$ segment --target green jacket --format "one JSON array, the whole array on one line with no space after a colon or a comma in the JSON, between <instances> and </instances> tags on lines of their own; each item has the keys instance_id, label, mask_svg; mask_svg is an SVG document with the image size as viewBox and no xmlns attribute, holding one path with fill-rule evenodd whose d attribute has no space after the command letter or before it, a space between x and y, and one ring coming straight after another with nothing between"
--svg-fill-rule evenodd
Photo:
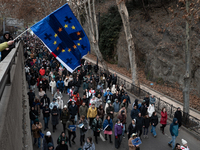
<instances>
[{"instance_id":1,"label":"green jacket","mask_svg":"<svg viewBox=\"0 0 200 150\"><path fill-rule=\"evenodd\" d=\"M1 43L0 46L0 52L6 49L7 47L8 49L8 45L7 42L3 42L5 43Z\"/></svg>"},{"instance_id":2,"label":"green jacket","mask_svg":"<svg viewBox=\"0 0 200 150\"><path fill-rule=\"evenodd\" d=\"M103 128L102 119L101 121L100 117L98 121L99 127L97 127L97 122L96 118L95 118L92 123L92 130L96 132L97 132L98 129L103 129Z\"/></svg>"},{"instance_id":3,"label":"green jacket","mask_svg":"<svg viewBox=\"0 0 200 150\"><path fill-rule=\"evenodd\" d=\"M61 113L61 119L63 124L67 124L66 123L69 119L70 114L69 114L68 110L64 110L64 108Z\"/></svg>"}]
</instances>

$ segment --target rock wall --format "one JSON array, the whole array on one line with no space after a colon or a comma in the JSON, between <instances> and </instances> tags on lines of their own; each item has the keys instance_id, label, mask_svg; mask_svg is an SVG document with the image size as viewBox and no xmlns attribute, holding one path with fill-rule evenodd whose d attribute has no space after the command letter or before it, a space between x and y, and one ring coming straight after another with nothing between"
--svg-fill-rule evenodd
<instances>
[{"instance_id":1,"label":"rock wall","mask_svg":"<svg viewBox=\"0 0 200 150\"><path fill-rule=\"evenodd\" d=\"M163 8L153 8L149 13L152 18L148 21L144 20L143 10L134 10L130 15L130 19L131 29L136 48L136 53L137 61L145 64L145 68L144 68L146 75L149 78L153 80L161 79L168 82L173 83L177 82L181 85L183 85L183 76L185 72L185 20L181 17L183 16L183 12L176 8L175 2L166 7L174 6L174 13L169 12L169 16ZM200 32L199 23L192 26L191 35L191 59L192 81L192 87L200 93L200 44L199 46ZM129 61L128 54L127 45L125 37L123 28L122 27L117 47L118 55L118 65L124 67L128 69L129 68L128 59ZM144 55L137 55L141 53Z\"/></svg>"}]
</instances>

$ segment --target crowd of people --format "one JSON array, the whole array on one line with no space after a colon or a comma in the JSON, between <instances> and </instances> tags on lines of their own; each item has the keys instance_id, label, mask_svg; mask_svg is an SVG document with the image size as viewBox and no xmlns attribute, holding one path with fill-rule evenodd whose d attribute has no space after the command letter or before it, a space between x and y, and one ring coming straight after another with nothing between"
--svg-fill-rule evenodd
<instances>
[{"instance_id":1,"label":"crowd of people","mask_svg":"<svg viewBox=\"0 0 200 150\"><path fill-rule=\"evenodd\" d=\"M72 73L69 72L58 62L38 39L31 36L27 36L23 38L24 44L25 70L29 91L28 94L29 98L30 114L31 130L33 134L34 142L39 148L43 147L43 150L68 150L68 146L72 148L72 144L75 144L76 132L80 132L80 144L83 150L95 150L95 144L98 144L98 140L101 133L104 133L105 140L109 140L110 144L114 143L115 148L119 149L123 138L127 138L129 150L136 150L140 149L140 144L133 145L133 140L139 137L140 140L148 138L149 127L151 127L151 132L154 138L157 138L156 128L159 124L159 120L155 108L156 98L152 95L146 95L141 104L137 98L131 106L131 100L124 86L122 85L118 85L116 72L113 74L100 71L97 64L93 66L92 64L84 60L81 60L81 66L77 70ZM170 132L173 139L167 144L174 150L184 149L189 150L187 143L184 139L182 140L183 146L175 142L181 123L182 115L179 107L175 114L174 119L170 127ZM63 131L57 139L57 147L51 133L49 130L50 121L53 128L53 132L56 132L58 123L62 121ZM160 127L161 132L165 135L165 129L167 122L167 112L164 106L161 112ZM93 130L94 140L90 137L84 137L89 130ZM129 116L128 115L128 108L129 104L132 108ZM53 99L49 99L48 90L53 97ZM63 94L67 95L68 99L63 99ZM43 138L42 128L46 132ZM39 118L42 114L44 123ZM127 123L128 116L132 121ZM63 104L65 100L68 104ZM41 137L43 142L41 143Z\"/></svg>"}]
</instances>

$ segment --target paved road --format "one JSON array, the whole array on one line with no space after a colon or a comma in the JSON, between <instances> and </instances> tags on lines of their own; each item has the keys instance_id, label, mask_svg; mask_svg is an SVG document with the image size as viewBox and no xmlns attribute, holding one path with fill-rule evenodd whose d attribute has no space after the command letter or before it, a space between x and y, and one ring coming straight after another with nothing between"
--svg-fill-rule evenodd
<instances>
[{"instance_id":1,"label":"paved road","mask_svg":"<svg viewBox=\"0 0 200 150\"><path fill-rule=\"evenodd\" d=\"M154 138L149 132L149 139L143 139L142 142L141 146L141 150L170 150L170 149L167 144L167 142L171 140L171 137L169 131L169 125L166 126L165 131L166 132L164 136L159 130L159 126L161 125L158 125L156 130L157 132L157 138ZM178 137L176 142L179 142L181 145L181 139L183 138L188 141L188 144L190 148L190 150L195 150L200 149L200 141L199 141L183 130L181 130ZM109 141L107 141L103 142L99 136L98 144L95 144L96 148L96 150L101 150L105 149L106 150L111 149L115 149L114 144L114 136L112 136L113 144L110 144ZM61 123L60 122L57 126L57 130L53 133L51 122L50 120L49 125L49 130L51 131L55 146L56 146L57 139L60 134L61 133L63 128ZM76 131L77 136L75 140L76 144L69 148L71 150L78 150L81 146L80 147L79 137L80 139L79 128L77 132ZM128 141L127 136L126 134L126 138L122 140L122 143L120 148L118 149L123 150L128 150ZM63 94L64 105L65 104L66 104L69 96L67 94ZM130 113L130 107L132 106L129 106L127 123L129 124L131 122ZM91 129L86 133L86 137L89 136L93 137L94 140L93 134ZM53 99L49 91L47 91L47 94L52 102L52 98ZM44 124L44 122L42 119L42 114L39 119L42 124ZM80 96L82 96L82 88L80 88L79 93L80 91ZM132 102L134 101L134 97L130 97ZM34 150L35 150L38 148L35 146L33 146ZM43 131L43 133L46 133L47 129L46 131ZM36 95L38 95L38 92L36 92ZM114 121L115 123L115 118Z\"/></svg>"}]
</instances>

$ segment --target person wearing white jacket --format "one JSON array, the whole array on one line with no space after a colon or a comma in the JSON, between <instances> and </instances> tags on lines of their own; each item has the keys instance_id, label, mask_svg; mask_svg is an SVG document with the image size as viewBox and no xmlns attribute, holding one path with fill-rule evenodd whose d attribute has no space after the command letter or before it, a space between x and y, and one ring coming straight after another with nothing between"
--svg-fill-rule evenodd
<instances>
[{"instance_id":1,"label":"person wearing white jacket","mask_svg":"<svg viewBox=\"0 0 200 150\"><path fill-rule=\"evenodd\" d=\"M61 118L61 114L63 107L63 101L60 96L58 96L56 101L58 104L59 114Z\"/></svg>"},{"instance_id":2,"label":"person wearing white jacket","mask_svg":"<svg viewBox=\"0 0 200 150\"><path fill-rule=\"evenodd\" d=\"M116 94L117 91L115 87L115 85L114 83L111 89L111 93L113 94Z\"/></svg>"},{"instance_id":3,"label":"person wearing white jacket","mask_svg":"<svg viewBox=\"0 0 200 150\"><path fill-rule=\"evenodd\" d=\"M54 78L52 78L51 83L50 81L49 85L51 88L51 92L52 96L53 96L56 89L56 81L55 83Z\"/></svg>"},{"instance_id":4,"label":"person wearing white jacket","mask_svg":"<svg viewBox=\"0 0 200 150\"><path fill-rule=\"evenodd\" d=\"M155 107L153 103L150 105L149 106L149 107L147 111L149 115L150 118L155 110Z\"/></svg>"},{"instance_id":5,"label":"person wearing white jacket","mask_svg":"<svg viewBox=\"0 0 200 150\"><path fill-rule=\"evenodd\" d=\"M189 150L189 147L187 145L187 141L183 139L182 138L182 142L183 146L181 146L181 150Z\"/></svg>"}]
</instances>

